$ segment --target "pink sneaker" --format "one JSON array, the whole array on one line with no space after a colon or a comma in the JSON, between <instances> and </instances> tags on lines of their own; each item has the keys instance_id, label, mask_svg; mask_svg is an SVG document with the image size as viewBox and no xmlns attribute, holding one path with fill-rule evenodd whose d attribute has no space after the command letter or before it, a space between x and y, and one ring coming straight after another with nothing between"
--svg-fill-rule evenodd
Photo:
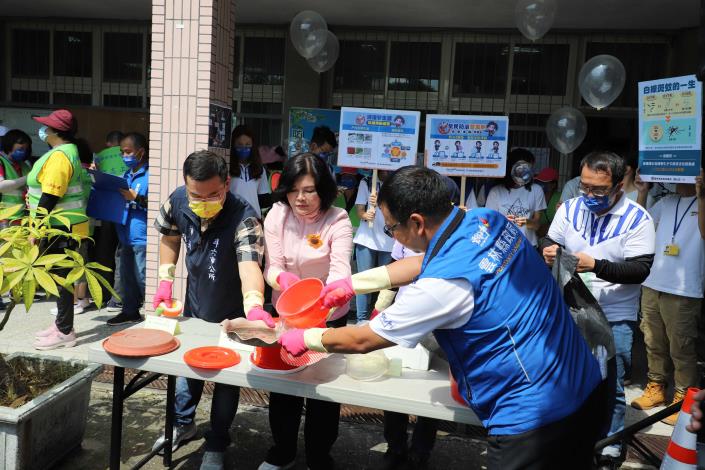
<instances>
[{"instance_id":1,"label":"pink sneaker","mask_svg":"<svg viewBox=\"0 0 705 470\"><path fill-rule=\"evenodd\" d=\"M45 329L35 333L35 338L40 338L48 336L54 333L59 331L55 323L52 322L52 323L49 327Z\"/></svg>"},{"instance_id":2,"label":"pink sneaker","mask_svg":"<svg viewBox=\"0 0 705 470\"><path fill-rule=\"evenodd\" d=\"M75 331L72 330L69 334L64 334L57 330L47 336L36 338L34 345L35 349L40 350L51 350L63 347L68 348L72 347L76 345L76 338Z\"/></svg>"}]
</instances>

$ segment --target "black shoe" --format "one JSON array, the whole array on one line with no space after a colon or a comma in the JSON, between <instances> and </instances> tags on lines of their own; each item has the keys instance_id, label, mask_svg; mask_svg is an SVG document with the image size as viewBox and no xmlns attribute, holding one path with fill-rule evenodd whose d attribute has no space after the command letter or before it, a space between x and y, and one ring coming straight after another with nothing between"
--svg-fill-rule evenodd
<instances>
[{"instance_id":1,"label":"black shoe","mask_svg":"<svg viewBox=\"0 0 705 470\"><path fill-rule=\"evenodd\" d=\"M110 319L106 321L109 326L115 326L130 323L138 323L142 321L142 317L138 314L128 314L122 311L121 313Z\"/></svg>"},{"instance_id":2,"label":"black shoe","mask_svg":"<svg viewBox=\"0 0 705 470\"><path fill-rule=\"evenodd\" d=\"M620 468L622 463L622 459L617 457L613 457L604 455L598 456L597 469L600 470L616 470Z\"/></svg>"},{"instance_id":3,"label":"black shoe","mask_svg":"<svg viewBox=\"0 0 705 470\"><path fill-rule=\"evenodd\" d=\"M429 463L429 457L421 457L412 453L410 453L408 457L407 464L407 469L412 470L428 470L429 466L428 461Z\"/></svg>"},{"instance_id":4,"label":"black shoe","mask_svg":"<svg viewBox=\"0 0 705 470\"><path fill-rule=\"evenodd\" d=\"M384 455L382 464L379 470L401 470L406 468L405 466L407 459L407 455L404 453L400 453L392 452L388 450Z\"/></svg>"}]
</instances>

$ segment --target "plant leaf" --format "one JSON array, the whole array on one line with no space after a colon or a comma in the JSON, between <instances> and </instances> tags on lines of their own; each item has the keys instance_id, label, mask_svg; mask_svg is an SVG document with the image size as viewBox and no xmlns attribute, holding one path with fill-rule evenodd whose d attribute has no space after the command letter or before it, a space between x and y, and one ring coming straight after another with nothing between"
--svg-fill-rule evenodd
<instances>
[{"instance_id":1,"label":"plant leaf","mask_svg":"<svg viewBox=\"0 0 705 470\"><path fill-rule=\"evenodd\" d=\"M66 279L56 274L50 272L50 276L55 280L57 284L68 290L69 292L73 293L74 291L72 283L67 284Z\"/></svg>"},{"instance_id":2,"label":"plant leaf","mask_svg":"<svg viewBox=\"0 0 705 470\"><path fill-rule=\"evenodd\" d=\"M27 263L21 260L13 258L0 258L0 265L4 267L8 272L13 272L19 269L27 267Z\"/></svg>"},{"instance_id":3,"label":"plant leaf","mask_svg":"<svg viewBox=\"0 0 705 470\"><path fill-rule=\"evenodd\" d=\"M44 255L40 257L34 262L34 266L42 266L53 265L67 258L67 254L50 254L48 255Z\"/></svg>"},{"instance_id":4,"label":"plant leaf","mask_svg":"<svg viewBox=\"0 0 705 470\"><path fill-rule=\"evenodd\" d=\"M33 245L30 249L28 253L28 264L33 264L36 259L38 258L39 254L39 249L38 245Z\"/></svg>"},{"instance_id":5,"label":"plant leaf","mask_svg":"<svg viewBox=\"0 0 705 470\"><path fill-rule=\"evenodd\" d=\"M93 273L96 278L110 293L116 300L120 301L122 300L115 290L113 288L103 276L98 273L93 272L95 273Z\"/></svg>"},{"instance_id":6,"label":"plant leaf","mask_svg":"<svg viewBox=\"0 0 705 470\"><path fill-rule=\"evenodd\" d=\"M73 250L67 249L63 250L81 266L83 266L84 265L84 261L82 256L77 252Z\"/></svg>"},{"instance_id":7,"label":"plant leaf","mask_svg":"<svg viewBox=\"0 0 705 470\"><path fill-rule=\"evenodd\" d=\"M24 208L24 205L20 204L16 204L18 205L14 205L0 208L0 220L4 220L8 219L15 214L15 213Z\"/></svg>"},{"instance_id":8,"label":"plant leaf","mask_svg":"<svg viewBox=\"0 0 705 470\"><path fill-rule=\"evenodd\" d=\"M53 220L57 221L60 225L62 225L66 227L70 227L71 226L71 222L70 221L66 216L62 215L55 214L51 214L49 217L49 223L51 226L51 221Z\"/></svg>"},{"instance_id":9,"label":"plant leaf","mask_svg":"<svg viewBox=\"0 0 705 470\"><path fill-rule=\"evenodd\" d=\"M95 274L89 270L85 270L85 274L90 294L97 308L100 309L102 305L103 296L102 289L99 282L96 278Z\"/></svg>"},{"instance_id":10,"label":"plant leaf","mask_svg":"<svg viewBox=\"0 0 705 470\"><path fill-rule=\"evenodd\" d=\"M107 272L111 272L113 270L96 262L90 262L85 265L86 268L90 268L94 270L98 270Z\"/></svg>"},{"instance_id":11,"label":"plant leaf","mask_svg":"<svg viewBox=\"0 0 705 470\"><path fill-rule=\"evenodd\" d=\"M25 268L12 273L5 277L2 287L0 290L1 294L9 291L16 286L19 282L23 280L27 270L27 268Z\"/></svg>"},{"instance_id":12,"label":"plant leaf","mask_svg":"<svg viewBox=\"0 0 705 470\"><path fill-rule=\"evenodd\" d=\"M59 293L55 282L47 272L45 269L33 267L33 273L36 280L45 291L50 294L58 297Z\"/></svg>"},{"instance_id":13,"label":"plant leaf","mask_svg":"<svg viewBox=\"0 0 705 470\"><path fill-rule=\"evenodd\" d=\"M31 280L25 280L22 285L22 294L24 298L24 304L28 312L34 302L34 297L36 289L36 282L32 276Z\"/></svg>"},{"instance_id":14,"label":"plant leaf","mask_svg":"<svg viewBox=\"0 0 705 470\"><path fill-rule=\"evenodd\" d=\"M82 267L74 267L69 273L66 277L66 282L73 284L77 282L81 277L83 277L86 270Z\"/></svg>"}]
</instances>

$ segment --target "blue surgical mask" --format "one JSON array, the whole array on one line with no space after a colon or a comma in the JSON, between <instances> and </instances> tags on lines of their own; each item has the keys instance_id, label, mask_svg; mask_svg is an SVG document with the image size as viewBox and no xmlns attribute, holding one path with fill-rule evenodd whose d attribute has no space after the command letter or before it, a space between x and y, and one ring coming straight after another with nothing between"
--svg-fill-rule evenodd
<instances>
[{"instance_id":1,"label":"blue surgical mask","mask_svg":"<svg viewBox=\"0 0 705 470\"><path fill-rule=\"evenodd\" d=\"M236 146L234 149L236 156L242 161L246 160L250 157L252 152L252 148L248 146Z\"/></svg>"},{"instance_id":2,"label":"blue surgical mask","mask_svg":"<svg viewBox=\"0 0 705 470\"><path fill-rule=\"evenodd\" d=\"M330 159L331 153L332 152L320 152L318 155L318 157L328 163Z\"/></svg>"},{"instance_id":3,"label":"blue surgical mask","mask_svg":"<svg viewBox=\"0 0 705 470\"><path fill-rule=\"evenodd\" d=\"M132 169L139 164L139 159L133 154L123 154L122 157L123 161L128 168L128 169Z\"/></svg>"},{"instance_id":4,"label":"blue surgical mask","mask_svg":"<svg viewBox=\"0 0 705 470\"><path fill-rule=\"evenodd\" d=\"M27 149L23 148L19 148L13 152L9 155L12 160L19 163L23 161L27 156Z\"/></svg>"},{"instance_id":5,"label":"blue surgical mask","mask_svg":"<svg viewBox=\"0 0 705 470\"><path fill-rule=\"evenodd\" d=\"M42 141L46 143L48 137L48 133L47 132L48 128L47 126L43 126L39 128L38 132L38 136L40 139Z\"/></svg>"},{"instance_id":6,"label":"blue surgical mask","mask_svg":"<svg viewBox=\"0 0 705 470\"><path fill-rule=\"evenodd\" d=\"M582 198L585 205L588 209L594 213L599 213L603 212L609 208L611 204L610 197L609 195L599 196L594 196L590 197L583 194Z\"/></svg>"}]
</instances>

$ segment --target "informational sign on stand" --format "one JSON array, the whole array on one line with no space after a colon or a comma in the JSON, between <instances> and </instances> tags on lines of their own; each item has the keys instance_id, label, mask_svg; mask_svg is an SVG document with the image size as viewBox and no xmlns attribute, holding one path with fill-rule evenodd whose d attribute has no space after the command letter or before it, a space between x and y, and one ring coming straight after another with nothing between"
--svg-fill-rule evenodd
<instances>
[{"instance_id":1,"label":"informational sign on stand","mask_svg":"<svg viewBox=\"0 0 705 470\"><path fill-rule=\"evenodd\" d=\"M325 126L330 128L333 132L337 132L340 126L340 110L311 108L291 107L289 110L289 136L287 150L288 156L291 157L300 153L309 151L309 146L313 131L316 127Z\"/></svg>"},{"instance_id":2,"label":"informational sign on stand","mask_svg":"<svg viewBox=\"0 0 705 470\"><path fill-rule=\"evenodd\" d=\"M639 165L641 178L646 182L694 183L695 177L699 175L701 163L702 103L702 83L697 80L695 75L676 77L643 82L638 83L639 129Z\"/></svg>"},{"instance_id":3,"label":"informational sign on stand","mask_svg":"<svg viewBox=\"0 0 705 470\"><path fill-rule=\"evenodd\" d=\"M425 158L426 166L444 175L471 177L504 177L507 157L508 118L504 116L442 115L426 115Z\"/></svg>"},{"instance_id":4,"label":"informational sign on stand","mask_svg":"<svg viewBox=\"0 0 705 470\"><path fill-rule=\"evenodd\" d=\"M415 164L417 150L420 119L420 111L407 111L342 107L341 112L338 154L338 166L347 167L386 170L394 170L404 166Z\"/></svg>"}]
</instances>

